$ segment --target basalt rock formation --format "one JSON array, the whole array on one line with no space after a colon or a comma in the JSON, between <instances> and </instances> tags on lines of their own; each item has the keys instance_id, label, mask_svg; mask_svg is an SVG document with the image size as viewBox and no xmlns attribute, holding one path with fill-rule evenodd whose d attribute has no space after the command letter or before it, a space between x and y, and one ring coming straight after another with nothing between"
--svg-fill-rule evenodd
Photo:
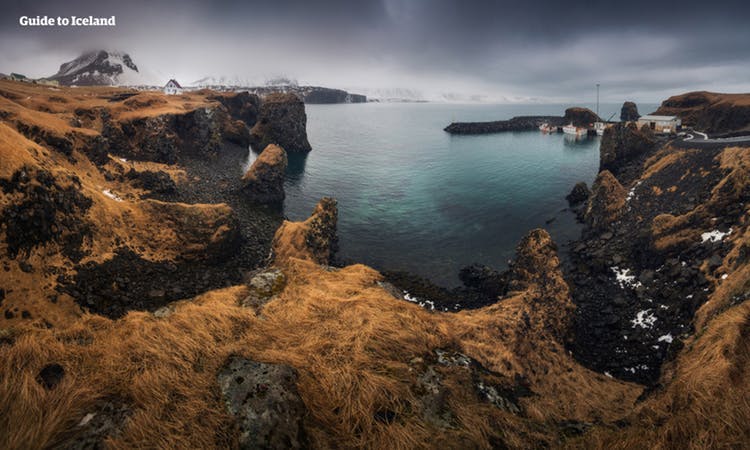
<instances>
[{"instance_id":1,"label":"basalt rock formation","mask_svg":"<svg viewBox=\"0 0 750 450\"><path fill-rule=\"evenodd\" d=\"M324 197L317 204L310 218L303 222L293 222L285 221L277 231L274 240L273 252L275 262L282 264L293 254L298 258L307 259L323 265L329 264L337 249L337 243L338 239L336 233L338 216L337 201L332 198Z\"/></svg>"},{"instance_id":2,"label":"basalt rock formation","mask_svg":"<svg viewBox=\"0 0 750 450\"><path fill-rule=\"evenodd\" d=\"M657 142L650 130L646 128L639 130L634 123L618 123L605 129L600 146L600 162L599 171L607 170L617 175L628 166L628 163L639 157L653 150L656 146Z\"/></svg>"},{"instance_id":3,"label":"basalt rock formation","mask_svg":"<svg viewBox=\"0 0 750 450\"><path fill-rule=\"evenodd\" d=\"M257 122L251 131L251 145L255 151L260 151L272 144L277 144L290 153L301 152L308 152L312 149L307 139L306 128L306 117L304 104L300 98L293 94L274 93L263 98Z\"/></svg>"},{"instance_id":4,"label":"basalt rock formation","mask_svg":"<svg viewBox=\"0 0 750 450\"><path fill-rule=\"evenodd\" d=\"M627 101L623 103L620 115L620 121L625 122L632 121L636 121L640 116L637 106L634 102Z\"/></svg>"},{"instance_id":5,"label":"basalt rock formation","mask_svg":"<svg viewBox=\"0 0 750 450\"><path fill-rule=\"evenodd\" d=\"M285 173L288 163L286 152L281 147L271 144L265 148L247 171L242 178L243 190L250 200L259 203L277 203L282 202L285 196L284 189L284 181Z\"/></svg>"},{"instance_id":6,"label":"basalt rock formation","mask_svg":"<svg viewBox=\"0 0 750 450\"><path fill-rule=\"evenodd\" d=\"M591 192L585 182L581 181L576 184L571 191L566 197L568 201L570 206L575 206L580 204L586 202L591 194Z\"/></svg>"},{"instance_id":7,"label":"basalt rock formation","mask_svg":"<svg viewBox=\"0 0 750 450\"><path fill-rule=\"evenodd\" d=\"M742 135L750 133L750 94L727 94L702 91L688 93L671 97L663 102L654 114L675 115L680 117L684 126L689 126L713 135Z\"/></svg>"}]
</instances>

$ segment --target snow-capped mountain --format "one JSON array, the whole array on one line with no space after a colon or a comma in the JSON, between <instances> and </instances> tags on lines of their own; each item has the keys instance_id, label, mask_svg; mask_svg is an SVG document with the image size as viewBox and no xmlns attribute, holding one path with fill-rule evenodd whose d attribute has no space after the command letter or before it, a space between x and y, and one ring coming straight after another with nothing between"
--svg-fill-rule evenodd
<instances>
[{"instance_id":1,"label":"snow-capped mountain","mask_svg":"<svg viewBox=\"0 0 750 450\"><path fill-rule=\"evenodd\" d=\"M131 85L147 85L156 82L143 73L139 69L127 53L115 51L99 50L85 53L73 60L61 65L59 71L48 79L58 81L61 85L72 86L93 86L102 85L106 86Z\"/></svg>"}]
</instances>

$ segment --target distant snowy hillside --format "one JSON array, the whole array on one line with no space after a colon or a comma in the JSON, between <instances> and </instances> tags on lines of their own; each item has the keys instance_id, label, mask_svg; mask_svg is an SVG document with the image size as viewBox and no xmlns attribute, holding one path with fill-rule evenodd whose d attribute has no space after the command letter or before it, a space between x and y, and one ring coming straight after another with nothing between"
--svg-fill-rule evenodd
<instances>
[{"instance_id":1,"label":"distant snowy hillside","mask_svg":"<svg viewBox=\"0 0 750 450\"><path fill-rule=\"evenodd\" d=\"M154 84L158 81L144 74L136 65L128 54L123 52L99 50L85 53L73 60L62 64L58 72L48 79L58 81L61 85L72 86L94 86L145 85Z\"/></svg>"}]
</instances>

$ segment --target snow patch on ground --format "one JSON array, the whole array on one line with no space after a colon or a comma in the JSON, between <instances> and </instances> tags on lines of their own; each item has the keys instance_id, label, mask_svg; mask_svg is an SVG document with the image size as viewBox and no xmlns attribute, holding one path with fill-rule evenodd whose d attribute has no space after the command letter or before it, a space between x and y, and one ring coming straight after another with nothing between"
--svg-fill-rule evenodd
<instances>
[{"instance_id":1,"label":"snow patch on ground","mask_svg":"<svg viewBox=\"0 0 750 450\"><path fill-rule=\"evenodd\" d=\"M106 189L101 192L104 194L104 195L116 201L121 202L124 200L116 194L112 192L108 189Z\"/></svg>"},{"instance_id":2,"label":"snow patch on ground","mask_svg":"<svg viewBox=\"0 0 750 450\"><path fill-rule=\"evenodd\" d=\"M657 341L660 342L672 343L673 341L673 337L671 334L667 334L659 337Z\"/></svg>"},{"instance_id":3,"label":"snow patch on ground","mask_svg":"<svg viewBox=\"0 0 750 450\"><path fill-rule=\"evenodd\" d=\"M622 268L622 269L617 266L613 266L611 269L614 273L617 281L621 288L629 287L634 289L642 285L638 280L637 282L635 275L630 274L630 269Z\"/></svg>"},{"instance_id":4,"label":"snow patch on ground","mask_svg":"<svg viewBox=\"0 0 750 450\"><path fill-rule=\"evenodd\" d=\"M728 228L730 229L726 232L722 232L718 230L714 230L709 232L702 233L701 235L702 243L711 242L713 243L722 241L724 238L732 233L732 228Z\"/></svg>"},{"instance_id":5,"label":"snow patch on ground","mask_svg":"<svg viewBox=\"0 0 750 450\"><path fill-rule=\"evenodd\" d=\"M642 310L638 312L635 318L631 321L633 328L637 327L646 328L650 328L653 326L657 319L648 309L646 310Z\"/></svg>"},{"instance_id":6,"label":"snow patch on ground","mask_svg":"<svg viewBox=\"0 0 750 450\"><path fill-rule=\"evenodd\" d=\"M626 198L626 202L628 202L634 198L636 198L635 190L639 187L642 182L643 181L638 181L629 191Z\"/></svg>"},{"instance_id":7,"label":"snow patch on ground","mask_svg":"<svg viewBox=\"0 0 750 450\"><path fill-rule=\"evenodd\" d=\"M406 291L403 291L404 299L410 302L415 303L421 307L429 310L434 311L435 309L435 305L433 301L427 300L422 300L417 297L413 296Z\"/></svg>"}]
</instances>

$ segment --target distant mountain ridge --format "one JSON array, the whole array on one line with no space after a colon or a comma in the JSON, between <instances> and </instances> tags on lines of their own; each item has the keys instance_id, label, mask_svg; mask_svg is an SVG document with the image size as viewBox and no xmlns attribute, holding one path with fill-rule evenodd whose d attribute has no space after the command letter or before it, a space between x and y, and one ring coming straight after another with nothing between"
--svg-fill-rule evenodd
<instances>
[{"instance_id":1,"label":"distant mountain ridge","mask_svg":"<svg viewBox=\"0 0 750 450\"><path fill-rule=\"evenodd\" d=\"M69 86L106 86L129 85L139 85L150 84L148 79L140 70L128 53L117 51L96 50L84 53L73 60L62 64L58 72L46 79L57 81L60 85Z\"/></svg>"}]
</instances>

